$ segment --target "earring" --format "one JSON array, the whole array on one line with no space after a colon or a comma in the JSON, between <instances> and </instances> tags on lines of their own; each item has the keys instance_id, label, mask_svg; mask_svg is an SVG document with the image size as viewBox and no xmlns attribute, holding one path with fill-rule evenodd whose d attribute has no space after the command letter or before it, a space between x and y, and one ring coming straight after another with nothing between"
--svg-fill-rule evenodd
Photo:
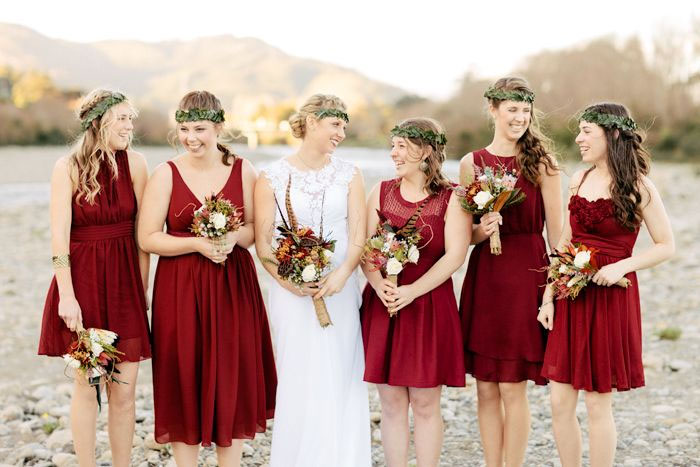
<instances>
[{"instance_id":1,"label":"earring","mask_svg":"<svg viewBox=\"0 0 700 467\"><path fill-rule=\"evenodd\" d=\"M429 167L428 163L424 160L419 164L419 169L423 172L427 172L429 168Z\"/></svg>"}]
</instances>

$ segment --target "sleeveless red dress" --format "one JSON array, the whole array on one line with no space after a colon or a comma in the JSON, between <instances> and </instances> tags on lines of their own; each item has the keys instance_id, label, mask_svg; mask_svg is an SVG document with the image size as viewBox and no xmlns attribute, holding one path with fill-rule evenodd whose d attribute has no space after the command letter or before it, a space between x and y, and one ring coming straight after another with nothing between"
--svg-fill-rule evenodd
<instances>
[{"instance_id":1,"label":"sleeveless red dress","mask_svg":"<svg viewBox=\"0 0 700 467\"><path fill-rule=\"evenodd\" d=\"M553 329L550 333L545 355L542 375L554 381L571 384L575 389L600 392L622 391L645 386L642 358L641 308L636 274L632 272L624 276L632 283L626 288L615 286L600 286L590 282L574 300L566 299L556 300ZM619 224L614 215L614 206L611 199L603 198L591 201L579 196L577 191L569 200L570 223L572 230L572 243L579 243L598 249L595 259L599 268L626 258L631 255L639 230L630 231Z\"/></svg>"},{"instance_id":2,"label":"sleeveless red dress","mask_svg":"<svg viewBox=\"0 0 700 467\"><path fill-rule=\"evenodd\" d=\"M82 312L82 320L85 328L91 327L111 330L119 335L117 349L125 354L121 356L122 361L137 362L151 357L148 323L145 298L139 267L138 251L134 233L137 204L130 174L127 151L116 151L115 158L118 170L118 179L114 179L108 162L103 159L100 163L97 180L101 188L92 205L83 198L78 205L77 194L73 195L71 209L72 213L69 250L74 293ZM49 289L45 303L38 351L39 355L60 356L65 354L76 335L69 330L58 314L59 290L54 276Z\"/></svg>"},{"instance_id":3,"label":"sleeveless red dress","mask_svg":"<svg viewBox=\"0 0 700 467\"><path fill-rule=\"evenodd\" d=\"M392 318L372 287L368 283L364 289L361 311L362 330L365 355L365 369L364 380L373 383L410 387L435 387L441 385L460 387L465 386L465 379L458 311L451 278L429 292L417 298ZM407 263L398 277L398 286L413 283L429 270L445 253L444 236L445 215L452 190L443 189L428 200L416 225L423 226L418 264ZM403 226L413 214L419 204L406 201L401 195L399 187L400 180L382 181L380 195L380 211L396 226Z\"/></svg>"},{"instance_id":4,"label":"sleeveless red dress","mask_svg":"<svg viewBox=\"0 0 700 467\"><path fill-rule=\"evenodd\" d=\"M265 431L267 419L273 417L277 382L268 323L253 260L248 250L236 245L222 267L197 253L158 258L153 297L153 373L155 424L155 438L160 443L175 442L230 447L233 439L253 439L256 433ZM202 205L186 185L174 163L169 161L172 173L172 190L166 222L168 234L180 237L192 236L189 230L194 211ZM242 159L236 158L226 184L219 193L238 207L243 208L243 195L241 175Z\"/></svg>"},{"instance_id":5,"label":"sleeveless red dress","mask_svg":"<svg viewBox=\"0 0 700 467\"><path fill-rule=\"evenodd\" d=\"M538 384L546 384L546 380L540 376L546 338L545 330L536 319L546 279L546 272L538 272L549 264L543 235L544 221L544 204L540 188L520 176L516 184L527 197L522 203L504 209L501 213L503 220L500 230L502 255L491 254L488 240L475 245L470 255L460 299L460 310L464 340L465 365L467 372L479 380L493 382L517 382L531 380ZM480 167L492 167L503 166L508 170L517 169L516 158L493 155L485 149L473 152L474 164Z\"/></svg>"}]
</instances>

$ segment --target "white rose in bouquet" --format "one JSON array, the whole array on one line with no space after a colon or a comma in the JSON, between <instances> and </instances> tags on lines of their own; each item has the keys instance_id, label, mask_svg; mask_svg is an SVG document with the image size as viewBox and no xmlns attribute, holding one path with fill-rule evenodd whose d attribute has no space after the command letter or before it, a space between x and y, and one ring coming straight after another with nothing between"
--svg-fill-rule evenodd
<instances>
[{"instance_id":1,"label":"white rose in bouquet","mask_svg":"<svg viewBox=\"0 0 700 467\"><path fill-rule=\"evenodd\" d=\"M317 272L316 268L313 264L309 264L303 269L302 274L302 280L305 282L313 282L316 278Z\"/></svg>"},{"instance_id":2,"label":"white rose in bouquet","mask_svg":"<svg viewBox=\"0 0 700 467\"><path fill-rule=\"evenodd\" d=\"M227 222L227 217L223 214L219 212L215 212L211 214L210 219L215 229L219 230L224 228L226 226Z\"/></svg>"},{"instance_id":3,"label":"white rose in bouquet","mask_svg":"<svg viewBox=\"0 0 700 467\"><path fill-rule=\"evenodd\" d=\"M478 209L483 209L486 203L488 203L493 197L490 192L484 191L480 191L475 195L473 199L476 204L477 202Z\"/></svg>"},{"instance_id":4,"label":"white rose in bouquet","mask_svg":"<svg viewBox=\"0 0 700 467\"><path fill-rule=\"evenodd\" d=\"M591 256L591 252L589 251L580 251L575 255L574 262L574 266L580 269L584 267L590 260Z\"/></svg>"},{"instance_id":5,"label":"white rose in bouquet","mask_svg":"<svg viewBox=\"0 0 700 467\"><path fill-rule=\"evenodd\" d=\"M77 360L71 356L67 354L62 356L64 357L63 358L69 367L76 369L80 368L81 364L80 361Z\"/></svg>"},{"instance_id":6,"label":"white rose in bouquet","mask_svg":"<svg viewBox=\"0 0 700 467\"><path fill-rule=\"evenodd\" d=\"M399 261L395 258L390 258L387 263L386 266L386 271L388 275L397 275L402 271L403 267L400 261Z\"/></svg>"},{"instance_id":7,"label":"white rose in bouquet","mask_svg":"<svg viewBox=\"0 0 700 467\"><path fill-rule=\"evenodd\" d=\"M567 266L562 264L559 268L559 273L563 274L567 273L568 269Z\"/></svg>"},{"instance_id":8,"label":"white rose in bouquet","mask_svg":"<svg viewBox=\"0 0 700 467\"><path fill-rule=\"evenodd\" d=\"M324 257L325 255L326 260L330 262L333 256L333 252L331 250L325 249L323 251Z\"/></svg>"},{"instance_id":9,"label":"white rose in bouquet","mask_svg":"<svg viewBox=\"0 0 700 467\"><path fill-rule=\"evenodd\" d=\"M414 264L417 264L420 255L418 249L415 245L411 245L408 252L408 261Z\"/></svg>"}]
</instances>

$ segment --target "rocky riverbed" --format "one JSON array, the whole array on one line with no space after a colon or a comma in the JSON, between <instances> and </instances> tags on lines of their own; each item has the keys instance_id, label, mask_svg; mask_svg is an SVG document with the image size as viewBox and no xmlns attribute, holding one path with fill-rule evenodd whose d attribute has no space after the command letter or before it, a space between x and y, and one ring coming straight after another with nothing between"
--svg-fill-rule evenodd
<instances>
[{"instance_id":1,"label":"rocky riverbed","mask_svg":"<svg viewBox=\"0 0 700 467\"><path fill-rule=\"evenodd\" d=\"M647 388L614 395L618 440L616 466L700 466L700 217L695 194L700 182L700 168L684 165L656 165L652 177L661 193L672 221L677 244L677 252L673 259L653 269L640 272L646 376ZM29 198L25 201L18 199L3 199L0 211L0 330L0 467L8 465L63 466L77 465L72 447L68 416L72 383L65 375L61 360L35 356L44 298L51 275L47 202ZM449 388L444 390L442 404L445 427L445 438L441 465L448 466L479 466L482 462L475 407L475 381L469 380L466 389ZM145 362L141 368L137 389L136 424L132 464L141 467L173 464L171 447L155 443L150 363ZM529 392L532 414L532 430L525 464L535 466L559 465L552 433L547 388L531 387ZM270 431L245 444L243 465L264 466L269 461ZM371 387L371 400L374 464L384 465L379 431L380 417L376 390ZM97 457L100 465L111 465L106 425L106 406L98 418ZM201 465L216 465L215 450L208 448L201 451ZM680 328L681 336L676 340L661 339L657 333L671 327ZM586 438L586 415L582 397L577 410ZM649 246L648 233L640 233L639 249ZM455 280L461 286L462 269ZM263 287L267 278L261 273Z\"/></svg>"}]
</instances>

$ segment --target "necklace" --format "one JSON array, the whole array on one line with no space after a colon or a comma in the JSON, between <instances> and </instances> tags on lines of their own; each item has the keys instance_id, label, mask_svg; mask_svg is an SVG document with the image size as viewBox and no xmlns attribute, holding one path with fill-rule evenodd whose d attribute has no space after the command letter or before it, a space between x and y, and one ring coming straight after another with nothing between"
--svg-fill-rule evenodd
<instances>
[{"instance_id":1,"label":"necklace","mask_svg":"<svg viewBox=\"0 0 700 467\"><path fill-rule=\"evenodd\" d=\"M324 160L322 164L317 167L314 167L305 162L299 153L296 154L297 157L304 166L311 170L316 171L322 168L328 164L327 158L324 155Z\"/></svg>"}]
</instances>

